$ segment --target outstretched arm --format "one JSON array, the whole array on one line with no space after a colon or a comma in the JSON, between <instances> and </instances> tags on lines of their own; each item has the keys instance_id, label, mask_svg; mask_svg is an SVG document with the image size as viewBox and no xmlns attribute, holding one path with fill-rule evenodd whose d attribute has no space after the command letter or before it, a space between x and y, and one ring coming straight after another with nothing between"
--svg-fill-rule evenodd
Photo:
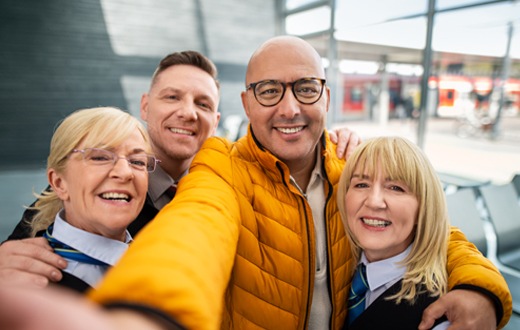
<instances>
[{"instance_id":1,"label":"outstretched arm","mask_svg":"<svg viewBox=\"0 0 520 330\"><path fill-rule=\"evenodd\" d=\"M90 302L82 296L70 291L55 287L42 290L35 290L13 286L0 285L0 301L8 302L0 308L0 328L14 330L30 330L34 329L45 330L88 330L92 329L103 330L116 330L120 329L131 330L154 330L177 329L170 324L166 324L151 316L128 310L121 310L107 311Z\"/></svg>"},{"instance_id":2,"label":"outstretched arm","mask_svg":"<svg viewBox=\"0 0 520 330\"><path fill-rule=\"evenodd\" d=\"M37 290L15 286L8 286L3 283L0 286L0 301L5 302L0 309L0 329L23 330L39 329L42 330L67 330L71 329L78 330L96 329L101 330L114 330L118 328L113 327L110 319L106 313L79 295L74 295L67 291L55 289L57 288Z\"/></svg>"}]
</instances>

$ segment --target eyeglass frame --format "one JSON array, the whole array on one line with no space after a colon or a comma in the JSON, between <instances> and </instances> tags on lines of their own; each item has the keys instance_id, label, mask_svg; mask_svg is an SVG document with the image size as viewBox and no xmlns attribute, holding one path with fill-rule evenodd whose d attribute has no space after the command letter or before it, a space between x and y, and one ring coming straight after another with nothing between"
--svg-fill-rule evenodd
<instances>
[{"instance_id":1,"label":"eyeglass frame","mask_svg":"<svg viewBox=\"0 0 520 330\"><path fill-rule=\"evenodd\" d=\"M112 164L113 168L116 164L119 159L125 159L128 163L131 168L138 170L142 170L131 163L131 160L126 156L120 156L113 152L109 150L100 148L86 148L82 149L73 149L69 154L77 153L81 153L83 161L85 159L85 152L89 150L102 151L112 155ZM162 162L153 155L145 153L137 153L139 154L143 154L147 156L152 162L143 168L149 173L154 172L157 166L157 164ZM150 164L152 164L153 168L149 169ZM110 164L110 161L105 164ZM104 164L96 164L99 165L106 165Z\"/></svg>"},{"instance_id":2,"label":"eyeglass frame","mask_svg":"<svg viewBox=\"0 0 520 330\"><path fill-rule=\"evenodd\" d=\"M246 91L252 89L256 101L261 105L265 107L270 107L275 106L280 103L283 99L285 95L287 89L287 85L291 85L291 90L296 100L301 103L307 105L311 105L317 103L321 99L326 82L326 79L322 78L312 77L305 77L296 80L292 82L283 82L279 80L273 79L267 79L259 81L246 85ZM271 105L266 105L259 101L256 92L256 86L261 83L266 83L271 82L279 83L283 88L283 90L279 100L275 103ZM308 103L302 102L297 95L294 89L295 88L295 84L301 81L305 81L308 80L318 80L321 84L321 88L320 93L318 97L315 101Z\"/></svg>"}]
</instances>

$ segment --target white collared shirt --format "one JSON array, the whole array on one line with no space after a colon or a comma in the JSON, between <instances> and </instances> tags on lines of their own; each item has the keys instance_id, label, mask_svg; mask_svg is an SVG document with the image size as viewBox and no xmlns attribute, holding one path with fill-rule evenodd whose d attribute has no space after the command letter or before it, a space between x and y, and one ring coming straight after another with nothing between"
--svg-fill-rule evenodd
<instances>
[{"instance_id":1,"label":"white collared shirt","mask_svg":"<svg viewBox=\"0 0 520 330\"><path fill-rule=\"evenodd\" d=\"M88 256L106 263L112 267L117 262L126 251L128 247L128 243L132 241L131 235L126 231L125 242L112 239L84 231L69 224L61 217L62 210L56 215L53 229L52 236L61 242L72 247ZM80 262L66 258L68 265L64 271L81 279L93 287L101 280L109 266L94 265Z\"/></svg>"},{"instance_id":2,"label":"white collared shirt","mask_svg":"<svg viewBox=\"0 0 520 330\"><path fill-rule=\"evenodd\" d=\"M380 296L388 289L405 276L406 268L401 262L407 257L411 250L411 244L406 250L399 254L390 258L374 262L370 262L369 263L363 251L361 258L361 262L366 266L367 283L368 281L369 288L366 294L365 310ZM434 327L432 330L446 330L450 324L449 321L445 321Z\"/></svg>"}]
</instances>

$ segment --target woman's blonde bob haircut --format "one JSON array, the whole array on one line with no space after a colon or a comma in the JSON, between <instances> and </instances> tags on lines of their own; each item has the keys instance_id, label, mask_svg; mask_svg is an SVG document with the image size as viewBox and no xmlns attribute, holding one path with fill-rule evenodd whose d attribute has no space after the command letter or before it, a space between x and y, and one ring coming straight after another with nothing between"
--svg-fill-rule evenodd
<instances>
[{"instance_id":1,"label":"woman's blonde bob haircut","mask_svg":"<svg viewBox=\"0 0 520 330\"><path fill-rule=\"evenodd\" d=\"M67 165L70 153L81 144L86 147L107 149L116 148L138 130L143 137L147 146L145 151L150 154L152 150L148 134L143 125L134 117L125 111L112 107L99 107L87 109L77 110L65 118L56 129L50 142L50 152L47 161L47 170L52 169L59 173L63 173ZM54 221L56 215L63 206L62 202L53 191L44 191L41 195L37 195L38 199L34 208L37 212L31 224L31 233L34 237L38 231L45 229Z\"/></svg>"},{"instance_id":2,"label":"woman's blonde bob haircut","mask_svg":"<svg viewBox=\"0 0 520 330\"><path fill-rule=\"evenodd\" d=\"M400 292L390 297L400 303L403 299L413 304L418 293L425 290L433 296L439 296L447 292L447 248L449 233L449 222L444 192L435 170L425 155L416 145L404 138L398 137L378 137L367 141L357 147L354 153L348 160L340 179L337 197L339 210L351 245L354 260L359 260L361 253L361 246L348 228L347 215L345 207L345 197L349 187L351 179L354 174L366 174L373 178L380 168L385 176L392 180L403 182L417 198L419 204L417 224L410 254L402 263L407 267Z\"/></svg>"}]
</instances>

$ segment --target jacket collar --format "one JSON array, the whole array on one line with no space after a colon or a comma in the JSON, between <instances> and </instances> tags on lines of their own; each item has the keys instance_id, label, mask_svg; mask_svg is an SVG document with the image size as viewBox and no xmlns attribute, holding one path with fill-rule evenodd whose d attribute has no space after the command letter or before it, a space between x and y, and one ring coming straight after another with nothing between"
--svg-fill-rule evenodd
<instances>
[{"instance_id":1,"label":"jacket collar","mask_svg":"<svg viewBox=\"0 0 520 330\"><path fill-rule=\"evenodd\" d=\"M245 138L247 139L247 144L253 158L253 160L257 161L260 165L265 171L270 172L274 175L279 174L280 169L287 173L287 178L289 178L289 171L286 165L267 149L259 142L254 133L250 124L249 123L248 133Z\"/></svg>"},{"instance_id":2,"label":"jacket collar","mask_svg":"<svg viewBox=\"0 0 520 330\"><path fill-rule=\"evenodd\" d=\"M247 144L252 156L266 171L276 177L282 173L283 177L283 181L289 183L290 175L290 171L286 164L279 159L262 145L255 135L250 124L248 125L248 133L245 138ZM325 129L319 142L321 144L322 160L330 155L333 150L335 154L335 147L331 142Z\"/></svg>"}]
</instances>

